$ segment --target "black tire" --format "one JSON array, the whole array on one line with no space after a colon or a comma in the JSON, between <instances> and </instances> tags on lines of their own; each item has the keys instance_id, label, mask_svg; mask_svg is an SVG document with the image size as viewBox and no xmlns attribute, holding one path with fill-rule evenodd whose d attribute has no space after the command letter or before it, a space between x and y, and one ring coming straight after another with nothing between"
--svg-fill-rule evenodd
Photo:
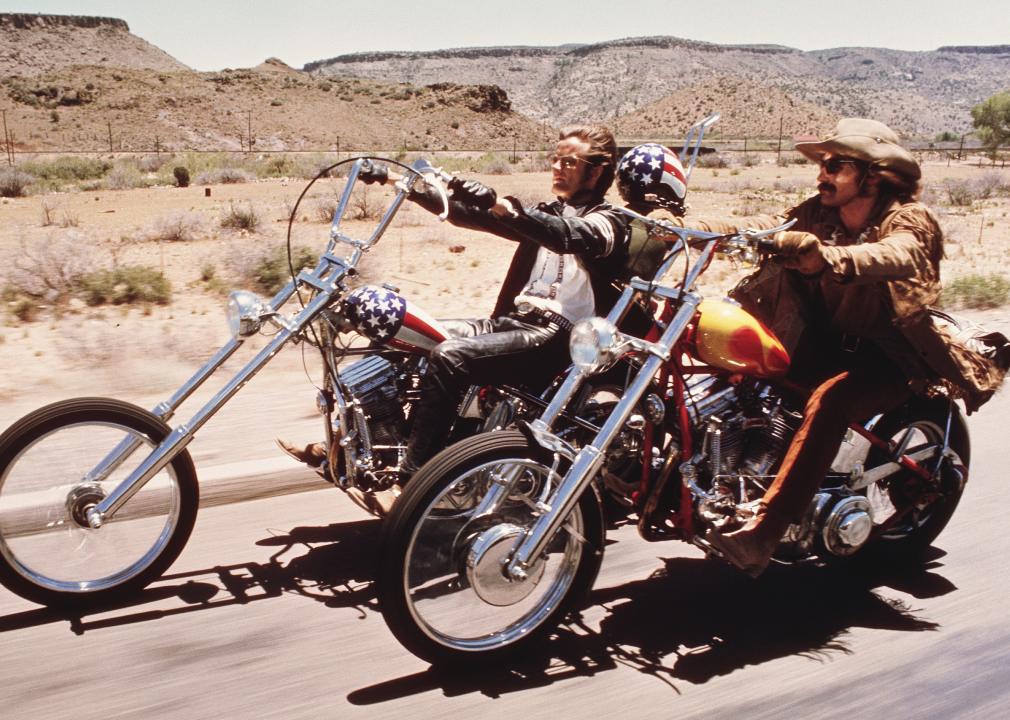
<instances>
[{"instance_id":1,"label":"black tire","mask_svg":"<svg viewBox=\"0 0 1010 720\"><path fill-rule=\"evenodd\" d=\"M569 611L578 609L594 582L602 560L604 531L600 500L592 487L582 495L566 526L554 536L536 580L517 584L530 594L520 600L495 605L482 598L472 584L464 562L476 539L505 527L527 527L532 521L529 499L543 488L537 488L538 468L544 469L544 450L530 445L521 432L506 430L470 437L442 451L410 481L384 525L377 582L379 599L385 621L398 640L413 654L435 665L498 661L543 639ZM482 484L490 467L502 467L505 460L516 460L526 467L519 490L504 498L493 513L476 518L471 514L490 486ZM511 536L499 546L505 552L515 543ZM495 567L490 560L484 567Z\"/></svg>"},{"instance_id":2,"label":"black tire","mask_svg":"<svg viewBox=\"0 0 1010 720\"><path fill-rule=\"evenodd\" d=\"M917 399L884 416L873 433L886 440L898 439L910 428L915 434L908 452L942 442L949 409L953 409L950 434L950 447L958 456L960 463L944 460L937 487L929 488L924 481L909 471L900 471L874 486L867 487L865 492L874 507L874 522L877 526L868 549L874 555L912 560L922 556L947 525L959 503L967 480L971 449L966 423L957 406L943 400ZM890 459L884 451L874 448L867 456L866 468L870 469ZM891 508L911 509L892 526L883 525ZM934 500L918 508L922 493L936 493ZM882 505L886 509L882 512L877 509Z\"/></svg>"},{"instance_id":3,"label":"black tire","mask_svg":"<svg viewBox=\"0 0 1010 720\"><path fill-rule=\"evenodd\" d=\"M111 604L140 590L164 573L183 549L193 528L199 503L199 491L195 469L188 451L182 451L98 530L87 528L78 509L76 519L71 507L97 502L114 488L172 431L165 423L147 411L125 402L102 398L81 398L54 403L35 411L13 424L0 438L0 583L21 597L50 607L77 608ZM143 444L102 482L85 481L84 477L126 437L138 438Z\"/></svg>"}]
</instances>

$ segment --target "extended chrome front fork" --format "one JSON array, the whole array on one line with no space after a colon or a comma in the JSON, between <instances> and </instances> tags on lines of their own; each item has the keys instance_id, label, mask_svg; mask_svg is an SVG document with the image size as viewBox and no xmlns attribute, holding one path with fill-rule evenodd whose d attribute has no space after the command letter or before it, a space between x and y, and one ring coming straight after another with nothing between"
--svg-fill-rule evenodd
<instances>
[{"instance_id":1,"label":"extended chrome front fork","mask_svg":"<svg viewBox=\"0 0 1010 720\"><path fill-rule=\"evenodd\" d=\"M279 331L264 349L238 372L224 387L187 422L176 427L141 464L106 497L80 514L85 518L89 528L97 529L189 445L198 430L290 341L296 336L326 308L338 292L345 277L352 273L363 253L380 239L410 192L409 186L402 186L367 240L356 240L340 233L340 222L348 206L362 163L359 159L352 167L331 224L329 245L312 272L302 271L271 299L270 307L276 317L283 305L292 298L298 287L312 288L316 294L290 321L278 320ZM157 406L153 412L162 420L167 420L179 405L220 368L223 364L243 343L242 338L235 338L228 343L166 402ZM94 483L105 479L141 446L141 439L127 437L82 478L83 482ZM333 254L338 242L351 247L351 254L345 259Z\"/></svg>"},{"instance_id":2,"label":"extended chrome front fork","mask_svg":"<svg viewBox=\"0 0 1010 720\"><path fill-rule=\"evenodd\" d=\"M627 421L639 400L649 388L652 378L669 359L668 355L694 316L701 298L684 294L682 305L654 348L596 436L575 455L570 468L561 481L558 488L545 505L545 510L516 547L506 568L507 575L518 582L526 579L530 567L545 550L550 540L563 525L603 463L605 452ZM533 424L534 437L547 446L550 442L545 423L536 420Z\"/></svg>"}]
</instances>

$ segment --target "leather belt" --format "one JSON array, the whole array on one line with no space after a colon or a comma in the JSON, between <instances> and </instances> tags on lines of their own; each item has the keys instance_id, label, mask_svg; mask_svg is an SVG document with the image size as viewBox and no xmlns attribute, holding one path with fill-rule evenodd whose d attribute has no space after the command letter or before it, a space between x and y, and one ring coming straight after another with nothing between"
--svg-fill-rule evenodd
<instances>
[{"instance_id":1,"label":"leather belt","mask_svg":"<svg viewBox=\"0 0 1010 720\"><path fill-rule=\"evenodd\" d=\"M563 316L553 312L539 308L528 303L522 303L512 314L519 319L532 320L537 324L542 326L547 325L553 325L566 332L570 332L573 326L572 322Z\"/></svg>"}]
</instances>

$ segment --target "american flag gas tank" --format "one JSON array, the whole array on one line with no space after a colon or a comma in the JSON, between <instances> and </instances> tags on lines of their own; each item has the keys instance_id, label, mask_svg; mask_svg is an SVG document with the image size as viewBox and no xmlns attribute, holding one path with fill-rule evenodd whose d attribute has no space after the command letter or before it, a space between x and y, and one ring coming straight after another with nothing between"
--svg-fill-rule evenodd
<instances>
[{"instance_id":1,"label":"american flag gas tank","mask_svg":"<svg viewBox=\"0 0 1010 720\"><path fill-rule=\"evenodd\" d=\"M440 323L418 306L409 304L405 298L386 288L366 285L356 289L343 300L344 314L355 326L359 333L372 340L399 349L426 353L449 336Z\"/></svg>"}]
</instances>

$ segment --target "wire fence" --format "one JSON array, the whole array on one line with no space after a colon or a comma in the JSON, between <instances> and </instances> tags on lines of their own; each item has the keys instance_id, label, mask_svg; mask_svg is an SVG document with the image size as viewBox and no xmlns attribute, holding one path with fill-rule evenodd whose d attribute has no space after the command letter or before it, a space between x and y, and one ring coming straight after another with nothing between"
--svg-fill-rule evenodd
<instances>
[{"instance_id":1,"label":"wire fence","mask_svg":"<svg viewBox=\"0 0 1010 720\"><path fill-rule=\"evenodd\" d=\"M8 123L8 110L2 109L3 147L7 165L15 165L17 156L34 157L60 155L105 155L130 156L190 154L243 155L325 155L337 158L365 154L393 156L419 152L431 157L448 156L470 156L490 153L508 157L514 162L521 157L544 155L553 149L555 134L547 125L543 124L543 138L532 142L515 136L477 147L434 148L420 147L405 138L397 147L376 147L346 136L335 135L326 143L311 147L265 146L265 141L258 142L250 116L244 128L191 130L192 134L208 137L235 137L234 141L214 146L189 146L180 142L166 142L156 134L149 137L119 131L113 120L106 121L104 137L91 133L89 138L67 142L61 130L34 131L30 142L21 141L16 132L16 122ZM784 153L794 153L793 144L798 138L781 134L777 136L727 137L707 136L701 154L719 153L762 156L774 154L780 163ZM1007 158L1003 148L991 150L966 134L954 141L910 142L907 147L921 158L927 154L960 161L970 157L982 164L984 155L993 165L1005 166ZM649 142L660 143L678 151L684 144L683 136L618 136L619 151L623 152L638 144Z\"/></svg>"}]
</instances>

